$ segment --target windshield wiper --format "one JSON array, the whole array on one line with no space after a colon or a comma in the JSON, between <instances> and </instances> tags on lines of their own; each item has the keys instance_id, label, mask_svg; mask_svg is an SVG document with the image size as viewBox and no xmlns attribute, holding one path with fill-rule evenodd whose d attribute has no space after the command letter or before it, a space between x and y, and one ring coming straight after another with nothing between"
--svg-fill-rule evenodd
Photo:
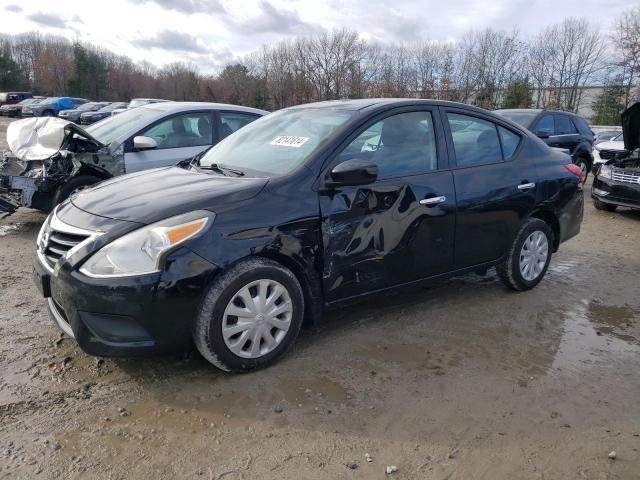
<instances>
[{"instance_id":1,"label":"windshield wiper","mask_svg":"<svg viewBox=\"0 0 640 480\"><path fill-rule=\"evenodd\" d=\"M214 163L207 167L202 167L202 166L199 168L210 168L213 170L223 174L223 175L230 176L224 172L228 172L236 176L244 176L245 174L243 171L223 166Z\"/></svg>"}]
</instances>

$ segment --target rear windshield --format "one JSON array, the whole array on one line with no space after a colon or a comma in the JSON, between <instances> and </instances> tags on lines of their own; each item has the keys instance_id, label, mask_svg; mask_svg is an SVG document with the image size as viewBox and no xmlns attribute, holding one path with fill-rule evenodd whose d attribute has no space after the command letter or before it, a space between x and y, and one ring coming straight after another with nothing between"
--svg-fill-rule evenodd
<instances>
[{"instance_id":1,"label":"rear windshield","mask_svg":"<svg viewBox=\"0 0 640 480\"><path fill-rule=\"evenodd\" d=\"M494 112L526 128L529 128L534 119L539 113L535 111L528 112L516 111L502 110L498 110Z\"/></svg>"},{"instance_id":2,"label":"rear windshield","mask_svg":"<svg viewBox=\"0 0 640 480\"><path fill-rule=\"evenodd\" d=\"M294 109L280 111L261 118L232 134L206 153L199 162L201 166L208 167L214 164L242 170L250 170L273 175L287 174L304 163L321 144L325 141L341 126L351 118L351 112L323 109Z\"/></svg>"}]
</instances>

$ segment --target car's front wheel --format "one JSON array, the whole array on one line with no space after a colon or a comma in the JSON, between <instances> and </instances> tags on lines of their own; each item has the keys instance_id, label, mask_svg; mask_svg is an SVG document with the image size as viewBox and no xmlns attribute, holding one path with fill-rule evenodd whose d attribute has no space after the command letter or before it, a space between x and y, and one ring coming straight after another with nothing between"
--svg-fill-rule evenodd
<instances>
[{"instance_id":1,"label":"car's front wheel","mask_svg":"<svg viewBox=\"0 0 640 480\"><path fill-rule=\"evenodd\" d=\"M543 278L547 270L552 255L553 233L547 223L539 219L531 218L524 223L514 241L510 249L507 259L496 267L498 275L502 282L511 289L522 291L535 287Z\"/></svg>"},{"instance_id":2,"label":"car's front wheel","mask_svg":"<svg viewBox=\"0 0 640 480\"><path fill-rule=\"evenodd\" d=\"M293 273L275 261L263 258L251 258L238 263L214 281L208 290L199 310L193 333L194 342L200 353L209 361L220 369L231 372L247 372L266 367L283 355L295 341L302 325L304 309L304 299L301 286Z\"/></svg>"}]
</instances>

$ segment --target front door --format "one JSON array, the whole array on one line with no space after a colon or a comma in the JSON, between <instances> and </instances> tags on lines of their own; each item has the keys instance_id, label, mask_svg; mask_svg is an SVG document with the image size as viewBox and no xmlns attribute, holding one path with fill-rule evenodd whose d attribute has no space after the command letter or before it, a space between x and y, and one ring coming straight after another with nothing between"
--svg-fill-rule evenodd
<instances>
[{"instance_id":1,"label":"front door","mask_svg":"<svg viewBox=\"0 0 640 480\"><path fill-rule=\"evenodd\" d=\"M133 147L133 137L126 142L125 161L125 172L130 173L147 169L174 165L180 161L191 158L208 148L214 143L213 124L213 118L211 112L190 112L182 114L175 115L157 122L136 134L136 136L146 136L154 139L157 144L157 148L138 151Z\"/></svg>"},{"instance_id":2,"label":"front door","mask_svg":"<svg viewBox=\"0 0 640 480\"><path fill-rule=\"evenodd\" d=\"M446 148L437 109L405 109L373 119L355 135L329 165L327 170L344 161L355 158L370 161L379 167L378 180L371 185L344 187L323 191L320 195L324 255L323 278L325 291L328 301L343 299L446 272L452 268L455 219L455 195L452 173L447 169Z\"/></svg>"},{"instance_id":3,"label":"front door","mask_svg":"<svg viewBox=\"0 0 640 480\"><path fill-rule=\"evenodd\" d=\"M496 260L506 253L513 240L522 221L534 209L537 175L535 165L519 154L522 137L520 133L497 123L479 113L471 115L465 110L443 109L443 121L449 133L447 137L450 144L451 162L455 163L454 176L457 204L455 255L455 269L461 269Z\"/></svg>"}]
</instances>

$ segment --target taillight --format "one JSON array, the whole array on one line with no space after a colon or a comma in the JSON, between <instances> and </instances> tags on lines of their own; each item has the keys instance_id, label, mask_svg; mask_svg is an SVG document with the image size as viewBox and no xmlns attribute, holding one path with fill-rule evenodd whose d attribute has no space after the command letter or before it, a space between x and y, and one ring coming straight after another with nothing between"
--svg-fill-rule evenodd
<instances>
[{"instance_id":1,"label":"taillight","mask_svg":"<svg viewBox=\"0 0 640 480\"><path fill-rule=\"evenodd\" d=\"M569 163L571 164L565 164L564 166L566 170L575 175L580 179L580 183L584 183L586 179L586 177L582 170L579 166Z\"/></svg>"}]
</instances>

